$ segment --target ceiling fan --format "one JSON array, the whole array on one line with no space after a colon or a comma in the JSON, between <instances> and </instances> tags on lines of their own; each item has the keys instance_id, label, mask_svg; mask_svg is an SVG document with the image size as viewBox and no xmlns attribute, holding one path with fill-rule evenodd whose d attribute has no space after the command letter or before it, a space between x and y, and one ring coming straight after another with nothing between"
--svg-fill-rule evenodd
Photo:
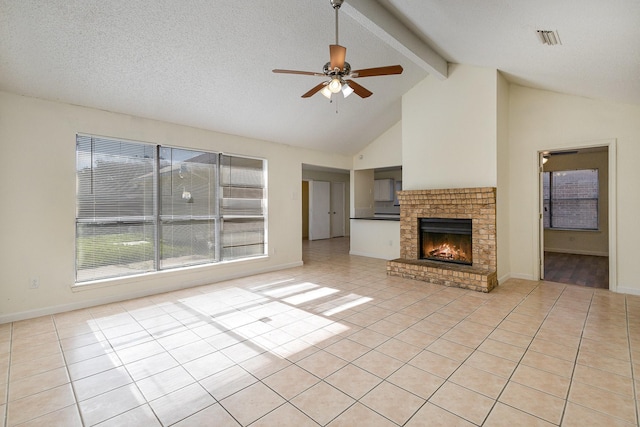
<instances>
[{"instance_id":1,"label":"ceiling fan","mask_svg":"<svg viewBox=\"0 0 640 427\"><path fill-rule=\"evenodd\" d=\"M330 46L330 61L325 64L322 72L315 72L291 70L277 69L271 70L275 73L306 75L325 77L329 79L320 83L301 96L305 99L320 91L327 98L331 99L332 94L336 94L342 91L345 98L354 92L362 98L366 98L372 95L372 92L350 79L355 78L401 74L404 69L399 65L379 67L356 70L352 71L349 63L345 61L346 53L346 48L338 44L338 11L344 0L329 0L335 11L336 33L336 43Z\"/></svg>"}]
</instances>

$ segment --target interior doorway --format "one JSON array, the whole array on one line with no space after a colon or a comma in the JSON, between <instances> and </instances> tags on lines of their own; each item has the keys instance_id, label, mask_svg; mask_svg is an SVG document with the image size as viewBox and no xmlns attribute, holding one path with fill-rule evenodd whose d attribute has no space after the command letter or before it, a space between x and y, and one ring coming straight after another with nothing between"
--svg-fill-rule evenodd
<instances>
[{"instance_id":1,"label":"interior doorway","mask_svg":"<svg viewBox=\"0 0 640 427\"><path fill-rule=\"evenodd\" d=\"M615 228L610 201L612 182L611 157L612 145L603 145L569 149L544 151L539 153L539 202L540 268L540 279L545 280L591 287L611 289L616 283L610 279L616 275L611 269L614 264L611 255L611 230Z\"/></svg>"},{"instance_id":2,"label":"interior doorway","mask_svg":"<svg viewBox=\"0 0 640 427\"><path fill-rule=\"evenodd\" d=\"M313 240L337 237L349 236L350 232L349 210L350 190L350 171L313 165L302 164L302 183L301 187L302 195L301 199L302 233L303 240L308 239ZM325 200L328 196L328 206ZM314 200L317 196L320 200Z\"/></svg>"}]
</instances>

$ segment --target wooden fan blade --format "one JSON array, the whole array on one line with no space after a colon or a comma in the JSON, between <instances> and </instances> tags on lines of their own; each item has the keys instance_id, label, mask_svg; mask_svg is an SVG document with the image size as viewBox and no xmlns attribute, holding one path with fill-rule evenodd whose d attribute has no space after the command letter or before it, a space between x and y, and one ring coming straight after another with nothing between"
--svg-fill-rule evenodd
<instances>
[{"instance_id":1,"label":"wooden fan blade","mask_svg":"<svg viewBox=\"0 0 640 427\"><path fill-rule=\"evenodd\" d=\"M380 76L387 75L400 74L403 72L403 68L399 65L394 65L392 66L378 67L358 70L352 71L351 76L352 78L361 77Z\"/></svg>"},{"instance_id":2,"label":"wooden fan blade","mask_svg":"<svg viewBox=\"0 0 640 427\"><path fill-rule=\"evenodd\" d=\"M330 45L330 62L331 70L334 70L336 67L343 71L346 55L346 48L342 46L338 45Z\"/></svg>"},{"instance_id":3,"label":"wooden fan blade","mask_svg":"<svg viewBox=\"0 0 640 427\"><path fill-rule=\"evenodd\" d=\"M304 94L303 93L302 98L307 98L312 96L316 93L318 92L325 86L326 82L322 82L314 87Z\"/></svg>"},{"instance_id":4,"label":"wooden fan blade","mask_svg":"<svg viewBox=\"0 0 640 427\"><path fill-rule=\"evenodd\" d=\"M275 69L271 71L274 73L296 74L303 75L320 76L324 76L324 74L322 73L313 72L305 71L291 70L279 69Z\"/></svg>"},{"instance_id":5,"label":"wooden fan blade","mask_svg":"<svg viewBox=\"0 0 640 427\"><path fill-rule=\"evenodd\" d=\"M359 84L352 80L346 80L346 81L356 94L362 98L366 98L372 95L373 93Z\"/></svg>"}]
</instances>

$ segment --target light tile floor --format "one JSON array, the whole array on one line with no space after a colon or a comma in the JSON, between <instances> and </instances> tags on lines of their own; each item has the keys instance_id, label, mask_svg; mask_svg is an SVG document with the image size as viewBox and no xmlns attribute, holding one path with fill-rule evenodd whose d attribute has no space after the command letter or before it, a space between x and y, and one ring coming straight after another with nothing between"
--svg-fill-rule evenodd
<instances>
[{"instance_id":1,"label":"light tile floor","mask_svg":"<svg viewBox=\"0 0 640 427\"><path fill-rule=\"evenodd\" d=\"M303 243L305 263L303 267L14 323L0 325L0 418L6 426L155 426L239 426L476 426L637 426L640 361L640 297L617 294L605 290L544 282L508 280L488 295L385 276L385 261L348 255L348 238Z\"/></svg>"}]
</instances>

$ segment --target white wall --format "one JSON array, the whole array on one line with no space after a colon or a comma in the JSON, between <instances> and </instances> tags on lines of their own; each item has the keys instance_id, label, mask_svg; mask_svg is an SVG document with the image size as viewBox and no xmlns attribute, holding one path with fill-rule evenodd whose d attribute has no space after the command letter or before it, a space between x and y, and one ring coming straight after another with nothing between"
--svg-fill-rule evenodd
<instances>
[{"instance_id":1,"label":"white wall","mask_svg":"<svg viewBox=\"0 0 640 427\"><path fill-rule=\"evenodd\" d=\"M350 247L350 254L364 256L389 260L399 258L400 254L399 236L400 236L400 221L374 220L352 220Z\"/></svg>"},{"instance_id":2,"label":"white wall","mask_svg":"<svg viewBox=\"0 0 640 427\"><path fill-rule=\"evenodd\" d=\"M511 272L522 277L537 278L536 253L539 248L536 214L537 192L536 153L540 151L596 145L603 141L615 141L617 170L615 177L617 199L610 197L609 203L616 203L617 221L615 221L617 247L613 248L617 254L617 291L640 294L640 265L637 261L640 224L638 220L640 209L640 193L637 188L640 181L640 170L638 163L640 156L640 106L600 101L512 85L510 89L509 149L510 167L510 236Z\"/></svg>"},{"instance_id":3,"label":"white wall","mask_svg":"<svg viewBox=\"0 0 640 427\"><path fill-rule=\"evenodd\" d=\"M403 186L404 190L477 187L497 187L497 70L450 64L448 79L442 82L430 75L403 96L402 105L402 144Z\"/></svg>"},{"instance_id":4,"label":"white wall","mask_svg":"<svg viewBox=\"0 0 640 427\"><path fill-rule=\"evenodd\" d=\"M210 283L229 278L301 264L301 200L300 189L302 162L350 170L353 158L307 150L136 117L36 99L0 92L0 150L2 157L0 176L0 199L2 203L0 222L0 323L65 310L183 287ZM138 277L105 281L108 286L87 286L74 288L75 202L75 136L78 132L154 143L261 157L268 159L268 242L270 255L259 259L143 275ZM39 277L39 289L28 289L30 277Z\"/></svg>"}]
</instances>

